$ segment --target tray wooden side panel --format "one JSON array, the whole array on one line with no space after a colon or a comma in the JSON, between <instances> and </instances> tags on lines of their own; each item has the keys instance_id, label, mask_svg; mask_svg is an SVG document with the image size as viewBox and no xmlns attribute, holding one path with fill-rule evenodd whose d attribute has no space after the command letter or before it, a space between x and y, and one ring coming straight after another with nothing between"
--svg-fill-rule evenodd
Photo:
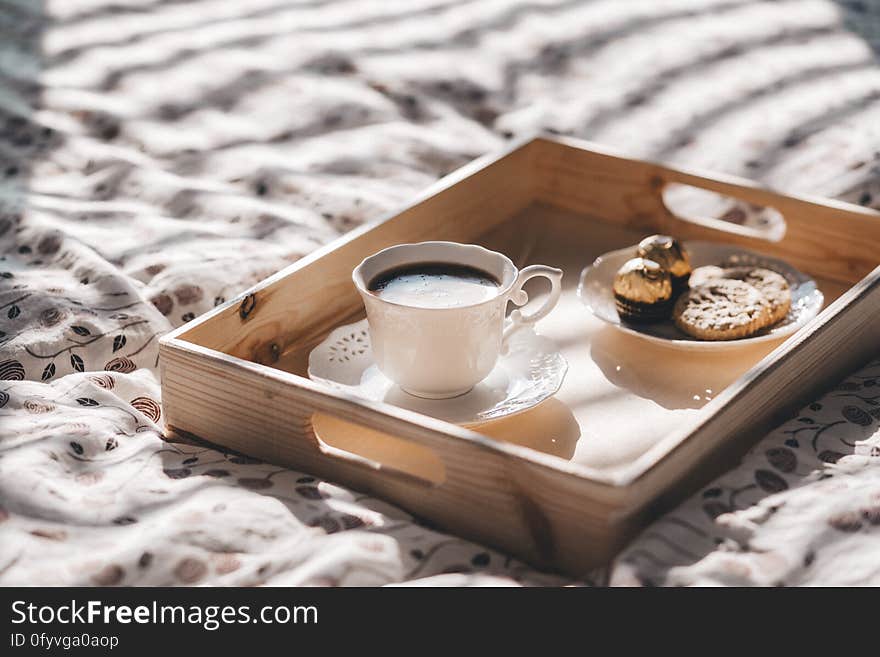
<instances>
[{"instance_id":1,"label":"tray wooden side panel","mask_svg":"<svg viewBox=\"0 0 880 657\"><path fill-rule=\"evenodd\" d=\"M628 534L626 526L612 519L621 490L565 471L565 461L513 445L498 443L473 432L382 404L371 404L329 391L305 379L177 341L165 341L161 346L163 406L168 428L268 461L304 470L391 501L416 514L430 518L445 529L497 547L539 566L579 575L607 560ZM371 462L359 456L323 449L312 428L314 413L326 413L406 440L428 449L443 463L443 481L436 483Z\"/></svg>"},{"instance_id":2,"label":"tray wooden side panel","mask_svg":"<svg viewBox=\"0 0 880 657\"><path fill-rule=\"evenodd\" d=\"M535 179L537 197L545 202L609 221L620 222L646 232L658 230L687 239L718 241L722 234L725 241L781 258L817 277L853 284L869 274L877 265L880 240L880 212L830 200L817 200L780 194L743 179L688 172L604 152L597 146L589 145L589 150L576 140L539 140L535 142ZM781 212L786 222L786 233L779 242L770 242L754 230L717 220L686 219L675 216L663 205L662 190L669 183L681 183L729 196L760 206L772 206Z\"/></svg>"},{"instance_id":3,"label":"tray wooden side panel","mask_svg":"<svg viewBox=\"0 0 880 657\"><path fill-rule=\"evenodd\" d=\"M527 205L532 199L532 141L499 157L482 158L445 179L404 210L384 220L353 232L333 244L331 249L321 249L266 280L241 297L232 300L175 335L216 350L260 363L273 363L292 345L321 335L360 308L362 304L351 281L351 272L364 256L391 245L422 240L429 234L431 239L467 242Z\"/></svg>"}]
</instances>

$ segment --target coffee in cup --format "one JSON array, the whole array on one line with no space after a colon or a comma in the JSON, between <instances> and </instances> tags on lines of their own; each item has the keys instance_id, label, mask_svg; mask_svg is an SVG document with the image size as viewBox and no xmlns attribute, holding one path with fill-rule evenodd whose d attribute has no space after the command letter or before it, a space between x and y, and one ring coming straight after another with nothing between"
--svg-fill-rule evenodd
<instances>
[{"instance_id":1,"label":"coffee in cup","mask_svg":"<svg viewBox=\"0 0 880 657\"><path fill-rule=\"evenodd\" d=\"M476 268L452 262L409 264L380 273L369 282L368 288L371 293L389 302L423 308L456 308L483 302L496 296L501 283L492 274Z\"/></svg>"},{"instance_id":2,"label":"coffee in cup","mask_svg":"<svg viewBox=\"0 0 880 657\"><path fill-rule=\"evenodd\" d=\"M436 399L454 397L465 393L491 373L509 337L518 327L536 322L550 312L560 298L562 270L535 264L519 271L507 256L479 246L437 241L389 247L365 259L353 270L353 281L365 303L374 358L380 371L407 392L416 396ZM522 286L535 275L549 278L551 285L550 295L541 308L525 316L518 309L505 318L508 301L522 307L529 299Z\"/></svg>"}]
</instances>

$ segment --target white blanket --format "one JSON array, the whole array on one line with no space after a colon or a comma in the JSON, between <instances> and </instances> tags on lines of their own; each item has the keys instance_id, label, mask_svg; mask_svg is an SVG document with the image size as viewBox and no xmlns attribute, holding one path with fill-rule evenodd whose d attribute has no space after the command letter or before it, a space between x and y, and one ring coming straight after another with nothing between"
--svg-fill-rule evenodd
<instances>
[{"instance_id":1,"label":"white blanket","mask_svg":"<svg viewBox=\"0 0 880 657\"><path fill-rule=\"evenodd\" d=\"M611 566L575 580L537 571L498 552L445 534L382 501L297 472L206 449L164 442L156 338L355 226L397 206L434 180L514 136L545 129L612 144L633 154L745 175L785 190L822 194L880 207L880 68L875 57L880 8L869 2L710 0L412 0L397 2L281 0L128 0L0 0L0 569L0 585L302 584L319 585L439 584L880 584L880 360L866 365L761 441L742 463L643 533Z\"/></svg>"}]
</instances>

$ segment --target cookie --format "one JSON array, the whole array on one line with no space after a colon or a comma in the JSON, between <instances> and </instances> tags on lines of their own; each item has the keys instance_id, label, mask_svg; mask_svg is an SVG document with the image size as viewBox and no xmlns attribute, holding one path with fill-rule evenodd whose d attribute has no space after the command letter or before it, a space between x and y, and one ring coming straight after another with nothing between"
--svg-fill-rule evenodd
<instances>
[{"instance_id":1,"label":"cookie","mask_svg":"<svg viewBox=\"0 0 880 657\"><path fill-rule=\"evenodd\" d=\"M724 268L712 265L706 265L694 269L690 275L689 282L689 287L696 287L705 283L711 279L724 278Z\"/></svg>"},{"instance_id":2,"label":"cookie","mask_svg":"<svg viewBox=\"0 0 880 657\"><path fill-rule=\"evenodd\" d=\"M690 282L692 287L703 284L713 279L723 278L743 281L751 285L764 295L770 304L771 312L771 325L776 324L787 316L791 306L791 291L788 283L784 276L774 271L768 269L743 265L718 267L709 265L696 268L691 275Z\"/></svg>"},{"instance_id":3,"label":"cookie","mask_svg":"<svg viewBox=\"0 0 880 657\"><path fill-rule=\"evenodd\" d=\"M787 316L791 306L791 291L788 283L784 276L774 271L763 268L744 266L723 268L723 278L741 280L751 285L764 295L770 305L771 317L770 325L776 324Z\"/></svg>"},{"instance_id":4,"label":"cookie","mask_svg":"<svg viewBox=\"0 0 880 657\"><path fill-rule=\"evenodd\" d=\"M704 340L728 340L749 337L771 324L771 313L770 304L761 292L751 285L741 280L719 278L712 279L685 292L679 297L674 307L673 316L676 326L685 333L693 337Z\"/></svg>"}]
</instances>

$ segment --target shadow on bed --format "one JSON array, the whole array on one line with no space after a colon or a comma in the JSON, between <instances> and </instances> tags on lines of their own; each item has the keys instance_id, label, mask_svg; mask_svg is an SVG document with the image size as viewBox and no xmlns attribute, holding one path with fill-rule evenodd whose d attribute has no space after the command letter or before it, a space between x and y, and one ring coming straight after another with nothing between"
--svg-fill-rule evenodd
<instances>
[{"instance_id":1,"label":"shadow on bed","mask_svg":"<svg viewBox=\"0 0 880 657\"><path fill-rule=\"evenodd\" d=\"M843 20L844 26L862 38L869 47L874 51L875 57L880 58L880 0L833 0L840 10Z\"/></svg>"},{"instance_id":2,"label":"shadow on bed","mask_svg":"<svg viewBox=\"0 0 880 657\"><path fill-rule=\"evenodd\" d=\"M55 131L41 124L34 116L41 104L42 87L39 80L42 69L42 43L45 24L42 2L36 0L31 2L3 0L0 4L0 241L0 257L5 265L15 258L25 258L31 255L30 251L11 249L12 235L20 223L35 162L44 157L56 143L57 137ZM11 278L4 275L0 283L0 293L15 285ZM0 344L5 336L0 333Z\"/></svg>"}]
</instances>

